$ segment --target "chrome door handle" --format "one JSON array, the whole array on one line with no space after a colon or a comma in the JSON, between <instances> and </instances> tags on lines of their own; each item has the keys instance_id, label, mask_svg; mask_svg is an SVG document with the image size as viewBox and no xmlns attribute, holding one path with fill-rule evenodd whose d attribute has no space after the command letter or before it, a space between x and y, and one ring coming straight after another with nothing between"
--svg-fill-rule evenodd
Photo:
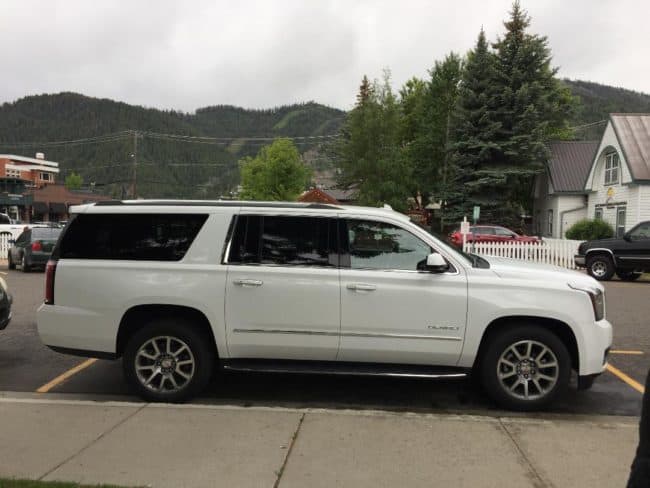
<instances>
[{"instance_id":1,"label":"chrome door handle","mask_svg":"<svg viewBox=\"0 0 650 488\"><path fill-rule=\"evenodd\" d=\"M374 291L376 290L376 286L371 284L357 283L351 283L346 286L348 290L359 291Z\"/></svg>"},{"instance_id":2,"label":"chrome door handle","mask_svg":"<svg viewBox=\"0 0 650 488\"><path fill-rule=\"evenodd\" d=\"M236 285L244 287L249 286L253 286L257 287L262 285L264 283L260 280L246 279L237 279L232 282Z\"/></svg>"}]
</instances>

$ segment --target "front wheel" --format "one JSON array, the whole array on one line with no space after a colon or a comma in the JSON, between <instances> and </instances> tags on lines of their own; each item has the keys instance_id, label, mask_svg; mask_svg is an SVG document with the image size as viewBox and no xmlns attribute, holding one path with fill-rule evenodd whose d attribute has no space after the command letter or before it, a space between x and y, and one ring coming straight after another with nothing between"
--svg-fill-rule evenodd
<instances>
[{"instance_id":1,"label":"front wheel","mask_svg":"<svg viewBox=\"0 0 650 488\"><path fill-rule=\"evenodd\" d=\"M616 273L620 280L625 281L634 281L638 279L641 275L641 273L636 272L632 272L618 271Z\"/></svg>"},{"instance_id":2,"label":"front wheel","mask_svg":"<svg viewBox=\"0 0 650 488\"><path fill-rule=\"evenodd\" d=\"M543 409L549 405L555 398L566 390L569 382L571 366L570 357L566 347L558 337L547 329L534 325L523 325L509 328L493 336L487 346L479 365L483 385L488 395L500 406L508 409L524 411Z\"/></svg>"},{"instance_id":3,"label":"front wheel","mask_svg":"<svg viewBox=\"0 0 650 488\"><path fill-rule=\"evenodd\" d=\"M199 393L206 387L211 376L215 360L209 340L194 329L192 323L183 319L170 318L152 321L134 334L128 342L123 357L123 367L126 380L145 400L159 402L179 402L187 400Z\"/></svg>"},{"instance_id":4,"label":"front wheel","mask_svg":"<svg viewBox=\"0 0 650 488\"><path fill-rule=\"evenodd\" d=\"M597 280L602 281L607 281L611 279L614 274L615 270L613 261L609 256L602 254L587 258L587 270L590 275Z\"/></svg>"}]
</instances>

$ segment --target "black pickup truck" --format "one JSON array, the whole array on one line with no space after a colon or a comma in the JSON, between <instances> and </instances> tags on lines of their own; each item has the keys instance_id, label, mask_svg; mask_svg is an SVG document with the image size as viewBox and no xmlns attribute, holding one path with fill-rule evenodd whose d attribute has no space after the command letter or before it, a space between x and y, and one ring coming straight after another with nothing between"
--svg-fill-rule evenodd
<instances>
[{"instance_id":1,"label":"black pickup truck","mask_svg":"<svg viewBox=\"0 0 650 488\"><path fill-rule=\"evenodd\" d=\"M640 223L620 238L603 239L583 242L578 249L578 253L575 257L575 262L578 267L586 267L589 274L597 280L608 281L615 273L621 280L630 281L636 280L643 272L650 272L650 221Z\"/></svg>"}]
</instances>

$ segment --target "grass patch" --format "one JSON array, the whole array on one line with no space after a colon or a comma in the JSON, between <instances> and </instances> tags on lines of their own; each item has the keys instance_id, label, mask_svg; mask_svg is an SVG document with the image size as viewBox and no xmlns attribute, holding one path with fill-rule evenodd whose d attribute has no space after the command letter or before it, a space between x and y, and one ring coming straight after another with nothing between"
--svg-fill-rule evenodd
<instances>
[{"instance_id":1,"label":"grass patch","mask_svg":"<svg viewBox=\"0 0 650 488\"><path fill-rule=\"evenodd\" d=\"M84 485L72 482L51 482L27 480L11 479L0 478L0 488L122 488L114 485Z\"/></svg>"}]
</instances>

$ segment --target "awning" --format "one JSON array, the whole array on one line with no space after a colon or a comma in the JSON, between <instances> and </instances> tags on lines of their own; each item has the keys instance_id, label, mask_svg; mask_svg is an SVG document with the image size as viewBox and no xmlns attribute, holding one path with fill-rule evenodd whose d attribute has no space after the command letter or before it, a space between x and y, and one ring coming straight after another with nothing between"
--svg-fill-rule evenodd
<instances>
[{"instance_id":1,"label":"awning","mask_svg":"<svg viewBox=\"0 0 650 488\"><path fill-rule=\"evenodd\" d=\"M35 213L48 213L49 209L48 204L45 202L34 201L32 205L34 214Z\"/></svg>"},{"instance_id":2,"label":"awning","mask_svg":"<svg viewBox=\"0 0 650 488\"><path fill-rule=\"evenodd\" d=\"M64 214L67 213L67 206L65 203L61 202L50 202L49 206L50 210L50 213L60 214Z\"/></svg>"}]
</instances>

